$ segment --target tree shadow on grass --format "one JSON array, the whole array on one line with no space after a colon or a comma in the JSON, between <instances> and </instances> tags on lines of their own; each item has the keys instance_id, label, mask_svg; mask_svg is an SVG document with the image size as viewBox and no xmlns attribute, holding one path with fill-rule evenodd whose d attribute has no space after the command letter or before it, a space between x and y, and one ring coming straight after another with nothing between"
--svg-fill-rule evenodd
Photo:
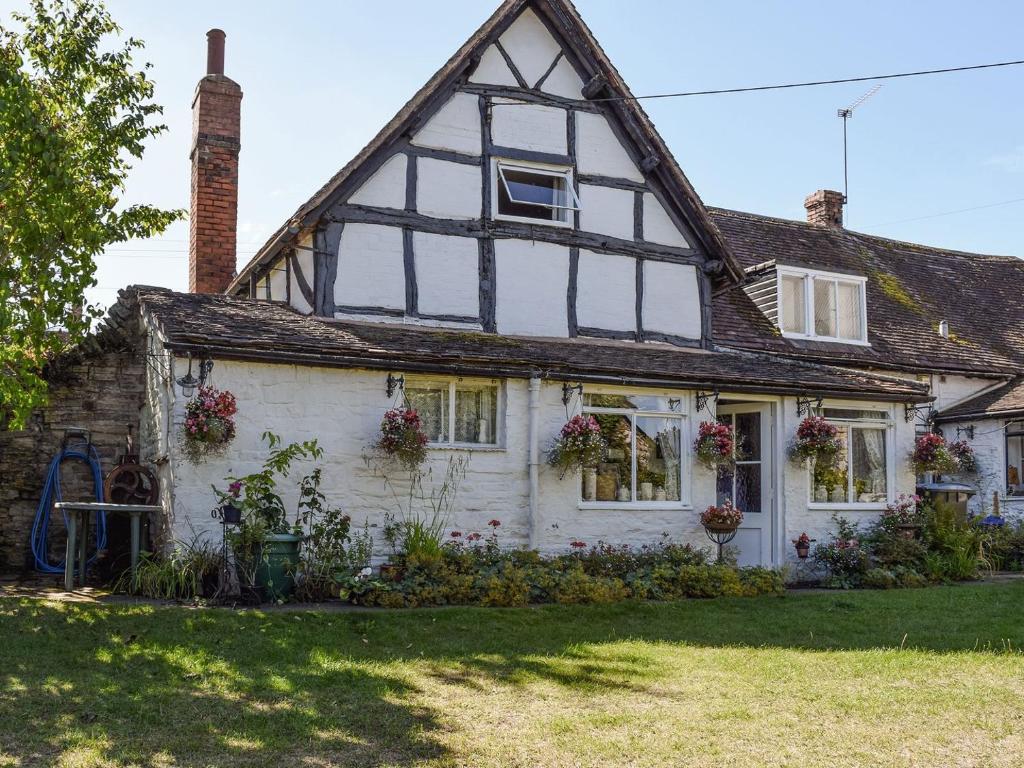
<instances>
[{"instance_id":1,"label":"tree shadow on grass","mask_svg":"<svg viewBox=\"0 0 1024 768\"><path fill-rule=\"evenodd\" d=\"M484 695L499 686L526 687L539 680L585 696L613 691L654 692L663 676L680 673L655 660L654 645L669 644L711 648L778 648L812 652L906 647L934 655L958 652L1002 652L1024 646L1024 584L1011 587L967 587L882 593L822 594L793 597L526 609L455 609L366 613L270 613L0 601L0 712L2 753L27 765L49 765L74 755L82 765L275 765L286 762L334 765L413 765L456 760L444 741L445 714L432 686L459 686Z\"/></svg>"}]
</instances>

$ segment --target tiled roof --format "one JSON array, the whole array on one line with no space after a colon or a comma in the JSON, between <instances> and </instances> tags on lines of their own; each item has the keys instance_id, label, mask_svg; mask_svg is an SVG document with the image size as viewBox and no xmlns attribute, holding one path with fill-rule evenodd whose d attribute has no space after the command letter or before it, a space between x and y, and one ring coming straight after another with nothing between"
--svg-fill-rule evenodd
<instances>
[{"instance_id":1,"label":"tiled roof","mask_svg":"<svg viewBox=\"0 0 1024 768\"><path fill-rule=\"evenodd\" d=\"M782 339L769 323L751 319L751 311L760 313L738 286L716 296L713 317L715 342L732 347L770 350L804 358L880 368L997 373L1024 372L1024 260L1012 257L981 255L912 244L834 228L709 207L710 215L725 237L732 252L746 269L768 262L856 274L867 277L868 347L833 343ZM940 320L949 321L951 336L945 340L937 331Z\"/></svg>"},{"instance_id":2,"label":"tiled roof","mask_svg":"<svg viewBox=\"0 0 1024 768\"><path fill-rule=\"evenodd\" d=\"M952 421L973 418L994 418L1024 414L1024 377L1018 377L1002 386L941 411L935 418L939 421Z\"/></svg>"},{"instance_id":3,"label":"tiled roof","mask_svg":"<svg viewBox=\"0 0 1024 768\"><path fill-rule=\"evenodd\" d=\"M854 398L899 401L929 400L925 386L903 380L743 352L708 352L655 344L575 339L550 339L383 323L345 322L303 315L284 304L232 296L178 293L163 288L135 287L124 290L111 315L124 317L126 307L156 323L169 348L176 351L203 351L213 357L338 367L415 370L515 377L538 375L560 380L685 386L794 394L836 394Z\"/></svg>"}]
</instances>

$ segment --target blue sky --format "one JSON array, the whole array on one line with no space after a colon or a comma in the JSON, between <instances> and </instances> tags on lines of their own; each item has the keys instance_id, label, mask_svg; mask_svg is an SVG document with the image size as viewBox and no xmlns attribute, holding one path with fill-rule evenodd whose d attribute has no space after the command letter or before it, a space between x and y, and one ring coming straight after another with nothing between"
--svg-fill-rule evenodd
<instances>
[{"instance_id":1,"label":"blue sky","mask_svg":"<svg viewBox=\"0 0 1024 768\"><path fill-rule=\"evenodd\" d=\"M187 208L191 95L205 68L205 30L216 25L227 32L226 73L243 87L239 255L241 265L291 212L360 149L493 10L498 0L287 3L107 0L112 13L128 34L143 38L169 132L153 143L132 177L127 199ZM972 64L1024 58L1024 3L1014 2L765 2L705 2L670 0L578 0L580 12L636 94L834 78ZM1024 68L1020 67L890 81L850 120L850 199L846 221L851 228L884 236L966 250L1024 256L1024 201L945 216L935 215L1024 197ZM644 105L705 203L789 218L803 218L802 198L821 187L842 189L841 123L835 112L869 90L871 82L767 93L648 101ZM118 245L102 258L94 300L109 304L119 286L147 282L184 290L187 284L187 225L180 223L159 240ZM0 16L27 5L23 0L0 0Z\"/></svg>"}]
</instances>

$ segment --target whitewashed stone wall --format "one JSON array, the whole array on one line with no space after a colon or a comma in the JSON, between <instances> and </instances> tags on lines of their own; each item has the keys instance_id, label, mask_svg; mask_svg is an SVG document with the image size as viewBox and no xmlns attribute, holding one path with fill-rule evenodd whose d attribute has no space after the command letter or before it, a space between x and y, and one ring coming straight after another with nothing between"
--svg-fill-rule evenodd
<instances>
[{"instance_id":1,"label":"whitewashed stone wall","mask_svg":"<svg viewBox=\"0 0 1024 768\"><path fill-rule=\"evenodd\" d=\"M224 477L256 471L267 453L260 435L270 429L287 442L317 438L324 450L324 489L331 502L342 506L359 526L367 519L373 527L378 556L387 554L380 530L386 513L396 511L393 497L363 458L376 435L383 412L395 402L386 398L384 372L216 361L213 385L233 392L238 399L237 436L226 455L196 466L184 462L177 440L185 405L179 391L172 396L169 431L165 411L169 389L153 384L143 453L157 464L168 510L168 536L188 540L196 533L219 537L221 527L209 516L215 502L210 485L225 486ZM501 520L501 542L507 546L533 546L545 552L565 551L571 541L625 543L637 546L659 542L664 536L699 547L710 546L697 519L701 510L715 501L715 477L695 462L688 468L683 490L691 504L684 509L632 508L580 509L578 476L561 477L543 459L566 418L560 382L541 383L538 441L541 458L536 519L531 521L529 499L528 381L517 379L505 382L502 412L505 440L502 448L467 451L432 449L427 463L438 483L450 455L467 456L470 462L448 528L486 533L489 519ZM790 541L804 531L823 542L832 528L832 511L810 509L807 470L779 457L782 479L774 542L781 562L795 559ZM907 458L913 442L912 426L894 420L896 463L895 493L913 492L914 479ZM787 446L799 422L794 398L781 399L781 446ZM683 457L688 456L696 424L708 414L693 415L693 392L679 391L690 411L683 435ZM874 518L879 512L840 511L857 522ZM284 495L289 508L294 508L295 491L286 482ZM180 375L186 360L177 359L174 375Z\"/></svg>"}]
</instances>

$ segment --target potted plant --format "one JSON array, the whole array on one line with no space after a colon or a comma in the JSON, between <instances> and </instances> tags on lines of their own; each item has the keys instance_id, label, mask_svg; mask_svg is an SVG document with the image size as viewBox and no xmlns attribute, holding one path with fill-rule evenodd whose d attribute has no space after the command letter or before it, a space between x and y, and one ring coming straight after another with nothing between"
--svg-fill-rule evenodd
<instances>
[{"instance_id":1,"label":"potted plant","mask_svg":"<svg viewBox=\"0 0 1024 768\"><path fill-rule=\"evenodd\" d=\"M699 424L698 435L693 444L693 449L698 461L708 468L716 471L727 470L735 464L738 439L732 425L706 421Z\"/></svg>"},{"instance_id":2,"label":"potted plant","mask_svg":"<svg viewBox=\"0 0 1024 768\"><path fill-rule=\"evenodd\" d=\"M940 435L935 433L927 433L917 439L914 450L911 457L916 473L921 474L931 472L942 474L955 472L958 468L958 462L949 449L944 438Z\"/></svg>"},{"instance_id":3,"label":"potted plant","mask_svg":"<svg viewBox=\"0 0 1024 768\"><path fill-rule=\"evenodd\" d=\"M186 458L191 464L201 464L208 456L223 453L235 436L235 428L234 417L237 411L236 397L229 391L221 391L209 386L204 386L199 388L195 396L185 404L185 415L178 441Z\"/></svg>"},{"instance_id":4,"label":"potted plant","mask_svg":"<svg viewBox=\"0 0 1024 768\"><path fill-rule=\"evenodd\" d=\"M813 538L810 538L806 532L802 532L798 538L792 541L796 550L798 558L803 559L807 559L809 555L810 544L817 540Z\"/></svg>"},{"instance_id":5,"label":"potted plant","mask_svg":"<svg viewBox=\"0 0 1024 768\"><path fill-rule=\"evenodd\" d=\"M397 460L402 466L411 471L417 470L426 458L429 438L423 430L420 417L415 409L402 407L388 410L384 415L380 427L380 433L375 444L376 448L387 457Z\"/></svg>"},{"instance_id":6,"label":"potted plant","mask_svg":"<svg viewBox=\"0 0 1024 768\"><path fill-rule=\"evenodd\" d=\"M978 470L977 458L973 449L965 440L950 442L947 447L951 455L957 464L957 471L962 474L975 474Z\"/></svg>"},{"instance_id":7,"label":"potted plant","mask_svg":"<svg viewBox=\"0 0 1024 768\"><path fill-rule=\"evenodd\" d=\"M317 460L323 456L316 440L282 446L279 436L266 431L262 438L268 442L269 454L260 471L240 477L229 477L227 491L213 489L221 505L232 505L240 510L241 522L238 528L228 533L227 538L235 557L236 569L244 600L257 600L263 597L279 600L287 598L294 588L294 578L299 559L299 551L303 536L302 522L309 519L312 510L323 498L319 493L319 468L299 481L299 497L295 519L289 522L286 508L277 488L278 478L287 478L294 461L304 459Z\"/></svg>"},{"instance_id":8,"label":"potted plant","mask_svg":"<svg viewBox=\"0 0 1024 768\"><path fill-rule=\"evenodd\" d=\"M922 527L920 508L921 496L901 494L896 500L888 505L882 514L883 518L898 529L905 538L912 539L918 535Z\"/></svg>"},{"instance_id":9,"label":"potted plant","mask_svg":"<svg viewBox=\"0 0 1024 768\"><path fill-rule=\"evenodd\" d=\"M719 506L711 505L700 515L700 522L706 530L712 533L720 533L725 534L735 532L742 522L744 515L742 511L735 507L731 501L727 499Z\"/></svg>"},{"instance_id":10,"label":"potted plant","mask_svg":"<svg viewBox=\"0 0 1024 768\"><path fill-rule=\"evenodd\" d=\"M567 474L588 467L595 467L604 455L607 445L596 419L591 414L575 415L563 426L548 455L549 464L559 469L561 479ZM597 477L595 492L598 498L602 498L601 480Z\"/></svg>"},{"instance_id":11,"label":"potted plant","mask_svg":"<svg viewBox=\"0 0 1024 768\"><path fill-rule=\"evenodd\" d=\"M832 466L843 447L842 441L838 440L838 429L821 416L807 416L798 426L796 437L790 449L790 455L793 460L800 462L810 461L817 467Z\"/></svg>"}]
</instances>

